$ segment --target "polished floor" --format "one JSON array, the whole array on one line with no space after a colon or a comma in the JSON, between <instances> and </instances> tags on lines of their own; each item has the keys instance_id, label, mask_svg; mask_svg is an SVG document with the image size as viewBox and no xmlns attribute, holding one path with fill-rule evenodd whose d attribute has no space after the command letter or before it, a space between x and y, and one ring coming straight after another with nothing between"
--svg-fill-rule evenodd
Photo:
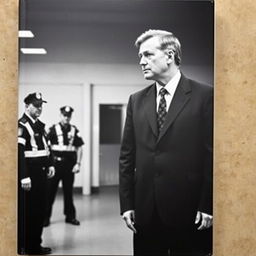
<instances>
[{"instance_id":1,"label":"polished floor","mask_svg":"<svg viewBox=\"0 0 256 256\"><path fill-rule=\"evenodd\" d=\"M90 196L76 195L75 198L75 204L77 211L77 217L81 223L80 227L65 223L65 218L63 214L63 201L61 193L58 195L55 202L53 210L53 215L51 219L51 226L44 228L43 235L43 246L47 246L51 247L53 251L52 255L132 255L132 233L126 226L119 214L119 210L118 191L117 187L103 187L98 194L94 194Z\"/></svg>"}]
</instances>

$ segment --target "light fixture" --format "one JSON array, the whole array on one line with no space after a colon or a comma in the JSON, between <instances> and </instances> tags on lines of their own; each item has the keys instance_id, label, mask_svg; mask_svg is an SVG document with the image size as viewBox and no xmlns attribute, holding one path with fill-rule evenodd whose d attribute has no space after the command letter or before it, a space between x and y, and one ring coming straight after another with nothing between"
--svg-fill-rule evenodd
<instances>
[{"instance_id":1,"label":"light fixture","mask_svg":"<svg viewBox=\"0 0 256 256\"><path fill-rule=\"evenodd\" d=\"M47 54L47 51L43 48L22 48L20 49L23 54Z\"/></svg>"},{"instance_id":2,"label":"light fixture","mask_svg":"<svg viewBox=\"0 0 256 256\"><path fill-rule=\"evenodd\" d=\"M35 35L31 32L33 31L27 30L20 30L19 33L19 38L33 38L34 36Z\"/></svg>"}]
</instances>

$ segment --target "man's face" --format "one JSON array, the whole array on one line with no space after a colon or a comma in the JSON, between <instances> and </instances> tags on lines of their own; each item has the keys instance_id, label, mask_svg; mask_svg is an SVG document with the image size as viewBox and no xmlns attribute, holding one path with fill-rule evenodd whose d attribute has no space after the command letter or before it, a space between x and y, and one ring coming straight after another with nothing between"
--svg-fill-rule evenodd
<instances>
[{"instance_id":1,"label":"man's face","mask_svg":"<svg viewBox=\"0 0 256 256\"><path fill-rule=\"evenodd\" d=\"M61 123L65 125L69 124L71 119L71 115L63 115L62 113L60 114L61 118Z\"/></svg>"},{"instance_id":2,"label":"man's face","mask_svg":"<svg viewBox=\"0 0 256 256\"><path fill-rule=\"evenodd\" d=\"M26 109L29 115L34 119L36 119L41 115L42 111L42 103L31 103L27 105L26 104Z\"/></svg>"},{"instance_id":3,"label":"man's face","mask_svg":"<svg viewBox=\"0 0 256 256\"><path fill-rule=\"evenodd\" d=\"M168 62L169 60L168 55L165 51L160 49L160 43L158 38L156 37L152 37L147 40L140 45L139 52L140 63L144 76L145 79L150 80L161 81L162 78L164 78L167 72L169 65L168 67Z\"/></svg>"}]
</instances>

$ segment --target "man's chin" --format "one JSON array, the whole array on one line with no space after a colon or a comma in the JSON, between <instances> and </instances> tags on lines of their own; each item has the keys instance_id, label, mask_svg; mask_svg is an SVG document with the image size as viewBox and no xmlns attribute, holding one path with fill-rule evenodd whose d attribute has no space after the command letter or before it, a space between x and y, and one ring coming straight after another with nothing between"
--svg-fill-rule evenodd
<instances>
[{"instance_id":1,"label":"man's chin","mask_svg":"<svg viewBox=\"0 0 256 256\"><path fill-rule=\"evenodd\" d=\"M152 75L148 74L144 74L144 78L147 80L153 80L153 79Z\"/></svg>"}]
</instances>

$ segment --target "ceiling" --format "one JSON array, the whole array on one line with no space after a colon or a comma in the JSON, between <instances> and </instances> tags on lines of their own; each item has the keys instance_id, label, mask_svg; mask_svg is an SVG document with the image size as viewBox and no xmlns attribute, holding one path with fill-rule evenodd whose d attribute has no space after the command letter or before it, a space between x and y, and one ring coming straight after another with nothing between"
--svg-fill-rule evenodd
<instances>
[{"instance_id":1,"label":"ceiling","mask_svg":"<svg viewBox=\"0 0 256 256\"><path fill-rule=\"evenodd\" d=\"M27 62L88 63L115 63L134 64L138 62L137 51L134 47L134 41L141 33L150 28L163 29L171 31L180 39L183 51L183 63L190 65L212 65L213 59L213 12L214 14L213 5L210 1L177 1L145 0L143 1L135 0L20 0L20 29L30 29L35 34L35 38L27 39L19 39L20 47L44 47L47 51L48 55L26 55L20 54L20 62Z\"/></svg>"}]
</instances>

